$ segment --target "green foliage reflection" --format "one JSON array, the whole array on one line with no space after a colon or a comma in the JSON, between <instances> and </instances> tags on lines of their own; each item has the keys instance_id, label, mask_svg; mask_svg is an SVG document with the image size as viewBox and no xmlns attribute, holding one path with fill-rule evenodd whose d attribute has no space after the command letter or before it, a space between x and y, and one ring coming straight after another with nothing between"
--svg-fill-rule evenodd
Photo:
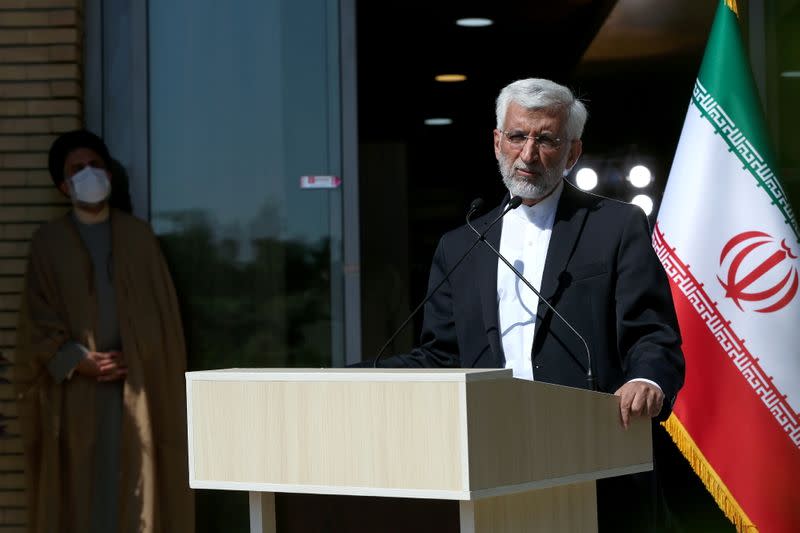
<instances>
[{"instance_id":1,"label":"green foliage reflection","mask_svg":"<svg viewBox=\"0 0 800 533\"><path fill-rule=\"evenodd\" d=\"M310 367L331 366L330 276L329 238L309 243L269 236L245 237L246 232L226 231L203 209L158 214L157 218L168 230L158 234L175 283L181 305L189 356L189 365L191 370L236 367Z\"/></svg>"}]
</instances>

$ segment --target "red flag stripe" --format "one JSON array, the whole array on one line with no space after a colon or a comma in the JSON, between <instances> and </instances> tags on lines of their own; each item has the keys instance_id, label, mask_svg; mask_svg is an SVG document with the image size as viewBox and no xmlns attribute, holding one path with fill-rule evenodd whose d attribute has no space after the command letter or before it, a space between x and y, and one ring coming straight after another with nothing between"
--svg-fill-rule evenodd
<instances>
[{"instance_id":1,"label":"red flag stripe","mask_svg":"<svg viewBox=\"0 0 800 533\"><path fill-rule=\"evenodd\" d=\"M800 497L797 488L797 477L800 472L800 452L787 437L784 430L751 387L709 330L705 321L694 310L693 304L677 286L673 285L673 293L684 343L683 347L687 362L686 381L674 409L675 414L738 504L761 530L767 532L800 532Z\"/></svg>"}]
</instances>

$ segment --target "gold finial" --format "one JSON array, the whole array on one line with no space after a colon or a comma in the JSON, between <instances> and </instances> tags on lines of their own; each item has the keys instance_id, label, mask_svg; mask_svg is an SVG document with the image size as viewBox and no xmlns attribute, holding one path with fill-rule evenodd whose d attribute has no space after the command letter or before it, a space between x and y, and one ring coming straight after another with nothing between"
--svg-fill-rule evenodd
<instances>
[{"instance_id":1,"label":"gold finial","mask_svg":"<svg viewBox=\"0 0 800 533\"><path fill-rule=\"evenodd\" d=\"M727 7L731 9L738 18L738 9L737 7L736 0L725 0L725 5L726 3Z\"/></svg>"}]
</instances>

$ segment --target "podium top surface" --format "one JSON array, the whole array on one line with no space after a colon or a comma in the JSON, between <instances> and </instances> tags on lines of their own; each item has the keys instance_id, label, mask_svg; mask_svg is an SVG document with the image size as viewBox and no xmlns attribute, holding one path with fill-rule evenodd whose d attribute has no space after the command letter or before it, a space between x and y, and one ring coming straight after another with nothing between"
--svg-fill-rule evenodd
<instances>
[{"instance_id":1,"label":"podium top surface","mask_svg":"<svg viewBox=\"0 0 800 533\"><path fill-rule=\"evenodd\" d=\"M314 381L318 382L331 381L360 381L373 382L377 381L432 382L472 382L508 378L512 377L512 369L452 369L360 368L231 368L214 370L186 372L186 382L197 381Z\"/></svg>"}]
</instances>

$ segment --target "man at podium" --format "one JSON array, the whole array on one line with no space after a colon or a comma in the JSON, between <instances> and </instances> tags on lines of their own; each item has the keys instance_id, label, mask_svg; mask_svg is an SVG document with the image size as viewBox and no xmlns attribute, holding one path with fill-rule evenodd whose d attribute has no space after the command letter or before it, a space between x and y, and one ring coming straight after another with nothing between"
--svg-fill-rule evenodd
<instances>
[{"instance_id":1,"label":"man at podium","mask_svg":"<svg viewBox=\"0 0 800 533\"><path fill-rule=\"evenodd\" d=\"M620 421L626 427L632 416L666 420L685 377L679 330L667 278L651 245L647 217L639 207L582 192L562 179L582 155L581 135L587 116L586 107L567 88L545 79L523 79L506 86L497 98L494 149L502 179L509 192L496 209L441 237L432 264L420 343L411 353L379 360L377 366L512 368L515 377L613 393L620 397ZM598 517L600 531L636 531L661 530L663 510L652 473L598 481Z\"/></svg>"}]
</instances>

